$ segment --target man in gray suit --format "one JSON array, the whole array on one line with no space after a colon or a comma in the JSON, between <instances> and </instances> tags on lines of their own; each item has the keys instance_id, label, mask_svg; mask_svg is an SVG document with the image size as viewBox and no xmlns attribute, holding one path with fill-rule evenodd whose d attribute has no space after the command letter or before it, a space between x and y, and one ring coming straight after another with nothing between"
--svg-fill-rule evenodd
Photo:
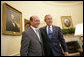
<instances>
[{"instance_id":1,"label":"man in gray suit","mask_svg":"<svg viewBox=\"0 0 84 57\"><path fill-rule=\"evenodd\" d=\"M40 33L41 32L37 29L40 23L40 21L38 17L36 16L31 16L30 19L31 27L27 30L23 32L22 37L21 44L20 55L23 56L42 56L43 54L43 48L42 39Z\"/></svg>"}]
</instances>

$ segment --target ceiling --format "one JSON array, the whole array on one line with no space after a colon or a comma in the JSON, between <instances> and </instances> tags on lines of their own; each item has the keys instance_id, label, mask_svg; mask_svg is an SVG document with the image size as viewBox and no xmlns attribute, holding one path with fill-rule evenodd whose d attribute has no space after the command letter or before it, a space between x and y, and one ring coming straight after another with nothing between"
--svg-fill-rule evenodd
<instances>
[{"instance_id":1,"label":"ceiling","mask_svg":"<svg viewBox=\"0 0 84 57\"><path fill-rule=\"evenodd\" d=\"M62 3L73 3L82 2L80 1L53 1L53 2L57 3L55 2Z\"/></svg>"},{"instance_id":2,"label":"ceiling","mask_svg":"<svg viewBox=\"0 0 84 57\"><path fill-rule=\"evenodd\" d=\"M58 5L72 5L83 4L83 1L48 1L47 3Z\"/></svg>"}]
</instances>

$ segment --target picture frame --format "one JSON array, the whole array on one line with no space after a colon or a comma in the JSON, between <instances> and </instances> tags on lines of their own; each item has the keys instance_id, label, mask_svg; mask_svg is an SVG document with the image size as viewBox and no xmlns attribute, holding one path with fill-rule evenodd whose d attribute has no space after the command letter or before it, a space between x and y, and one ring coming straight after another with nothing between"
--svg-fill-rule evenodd
<instances>
[{"instance_id":1,"label":"picture frame","mask_svg":"<svg viewBox=\"0 0 84 57\"><path fill-rule=\"evenodd\" d=\"M3 11L2 15L3 13L2 20L2 34L9 35L11 35L18 36L22 34L22 12L19 11L8 4L7 3L3 3Z\"/></svg>"},{"instance_id":2,"label":"picture frame","mask_svg":"<svg viewBox=\"0 0 84 57\"><path fill-rule=\"evenodd\" d=\"M73 28L73 25L71 16L61 16L61 21L63 30L64 29L68 29Z\"/></svg>"},{"instance_id":3,"label":"picture frame","mask_svg":"<svg viewBox=\"0 0 84 57\"><path fill-rule=\"evenodd\" d=\"M24 30L27 30L30 26L30 21L28 19L24 19Z\"/></svg>"}]
</instances>

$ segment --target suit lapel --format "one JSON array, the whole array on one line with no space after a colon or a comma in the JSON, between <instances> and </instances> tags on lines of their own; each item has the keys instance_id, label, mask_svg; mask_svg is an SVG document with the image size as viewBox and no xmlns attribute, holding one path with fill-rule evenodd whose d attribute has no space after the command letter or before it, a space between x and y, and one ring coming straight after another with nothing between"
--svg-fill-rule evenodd
<instances>
[{"instance_id":1,"label":"suit lapel","mask_svg":"<svg viewBox=\"0 0 84 57\"><path fill-rule=\"evenodd\" d=\"M42 39L40 29L39 32L41 43L42 41Z\"/></svg>"},{"instance_id":2,"label":"suit lapel","mask_svg":"<svg viewBox=\"0 0 84 57\"><path fill-rule=\"evenodd\" d=\"M41 42L36 34L32 28L30 26L30 32L33 34L31 35L35 37L34 38L40 42ZM40 37L41 37L41 36L40 35Z\"/></svg>"},{"instance_id":3,"label":"suit lapel","mask_svg":"<svg viewBox=\"0 0 84 57\"><path fill-rule=\"evenodd\" d=\"M54 35L55 31L56 30L54 26L52 26L52 31L53 31L52 35Z\"/></svg>"},{"instance_id":4,"label":"suit lapel","mask_svg":"<svg viewBox=\"0 0 84 57\"><path fill-rule=\"evenodd\" d=\"M53 35L57 35L58 34L58 30L54 25L53 27Z\"/></svg>"}]
</instances>

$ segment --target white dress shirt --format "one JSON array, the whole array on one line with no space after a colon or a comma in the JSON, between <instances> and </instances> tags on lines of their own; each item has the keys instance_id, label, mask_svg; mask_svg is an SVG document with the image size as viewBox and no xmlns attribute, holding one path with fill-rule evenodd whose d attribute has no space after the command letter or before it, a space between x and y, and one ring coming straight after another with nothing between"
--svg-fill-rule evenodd
<instances>
[{"instance_id":1,"label":"white dress shirt","mask_svg":"<svg viewBox=\"0 0 84 57\"><path fill-rule=\"evenodd\" d=\"M40 41L39 29L32 26L31 27L34 31L38 37Z\"/></svg>"}]
</instances>

